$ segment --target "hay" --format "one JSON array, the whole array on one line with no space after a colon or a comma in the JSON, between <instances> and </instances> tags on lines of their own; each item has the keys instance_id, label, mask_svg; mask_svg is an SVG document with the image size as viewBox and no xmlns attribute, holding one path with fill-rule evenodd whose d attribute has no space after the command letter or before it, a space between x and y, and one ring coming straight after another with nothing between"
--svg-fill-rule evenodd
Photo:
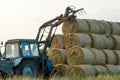
<instances>
[{"instance_id":1,"label":"hay","mask_svg":"<svg viewBox=\"0 0 120 80\"><path fill-rule=\"evenodd\" d=\"M113 49L114 47L114 42L113 38L109 35L104 35L103 40L104 40L105 48L106 49Z\"/></svg>"},{"instance_id":2,"label":"hay","mask_svg":"<svg viewBox=\"0 0 120 80\"><path fill-rule=\"evenodd\" d=\"M58 35L55 35L53 39L51 44L50 49L53 48L57 48L64 49L64 35L60 34L56 34Z\"/></svg>"},{"instance_id":3,"label":"hay","mask_svg":"<svg viewBox=\"0 0 120 80\"><path fill-rule=\"evenodd\" d=\"M119 65L120 63L120 50L114 50L114 51L116 54L116 64Z\"/></svg>"},{"instance_id":4,"label":"hay","mask_svg":"<svg viewBox=\"0 0 120 80\"><path fill-rule=\"evenodd\" d=\"M105 53L106 59L106 64L116 64L116 55L113 50L101 50Z\"/></svg>"},{"instance_id":5,"label":"hay","mask_svg":"<svg viewBox=\"0 0 120 80\"><path fill-rule=\"evenodd\" d=\"M75 66L70 67L69 71L69 75L76 75L79 76L77 75L81 76L85 76L85 74L84 70L79 67L78 65L73 65Z\"/></svg>"},{"instance_id":6,"label":"hay","mask_svg":"<svg viewBox=\"0 0 120 80\"><path fill-rule=\"evenodd\" d=\"M113 65L106 65L106 69L107 68L109 73L112 74L119 74L120 73L120 69L119 66Z\"/></svg>"},{"instance_id":7,"label":"hay","mask_svg":"<svg viewBox=\"0 0 120 80\"><path fill-rule=\"evenodd\" d=\"M104 26L101 26L100 23L99 23L95 20L90 19L86 19L87 23L88 22L90 29L90 31L88 32L100 34L104 33Z\"/></svg>"},{"instance_id":8,"label":"hay","mask_svg":"<svg viewBox=\"0 0 120 80\"><path fill-rule=\"evenodd\" d=\"M93 48L89 49L95 54L96 61L95 59L96 63L94 63L99 65L100 64L105 64L105 54L100 50Z\"/></svg>"},{"instance_id":9,"label":"hay","mask_svg":"<svg viewBox=\"0 0 120 80\"><path fill-rule=\"evenodd\" d=\"M116 35L120 35L120 25L116 22L109 22L110 26L111 24L112 30L112 34Z\"/></svg>"},{"instance_id":10,"label":"hay","mask_svg":"<svg viewBox=\"0 0 120 80\"><path fill-rule=\"evenodd\" d=\"M67 63L70 65L74 65L87 64L95 64L95 56L90 50L86 48L82 48L77 46L73 46L75 47L70 48L67 53Z\"/></svg>"},{"instance_id":11,"label":"hay","mask_svg":"<svg viewBox=\"0 0 120 80\"><path fill-rule=\"evenodd\" d=\"M93 48L102 49L112 49L114 46L114 42L112 38L112 37L104 35L96 34L90 34L92 41L92 46Z\"/></svg>"},{"instance_id":12,"label":"hay","mask_svg":"<svg viewBox=\"0 0 120 80\"><path fill-rule=\"evenodd\" d=\"M107 68L105 66L101 65L94 65L95 70L96 68L97 74L97 75L101 74L99 75L103 74L107 74L108 72Z\"/></svg>"},{"instance_id":13,"label":"hay","mask_svg":"<svg viewBox=\"0 0 120 80\"><path fill-rule=\"evenodd\" d=\"M75 75L74 74L82 76L95 76L96 75L96 71L94 67L91 65L78 65L71 67L70 70L71 75Z\"/></svg>"},{"instance_id":14,"label":"hay","mask_svg":"<svg viewBox=\"0 0 120 80\"><path fill-rule=\"evenodd\" d=\"M68 49L74 46L79 46L83 47L90 46L91 48L92 44L91 38L88 34L82 33L70 33L66 35L65 36L65 40L64 38L65 42L64 41L65 45L65 48Z\"/></svg>"},{"instance_id":15,"label":"hay","mask_svg":"<svg viewBox=\"0 0 120 80\"><path fill-rule=\"evenodd\" d=\"M55 67L55 69L59 70L60 74L64 76L68 76L69 74L69 70L70 66L65 64L57 64L53 67Z\"/></svg>"},{"instance_id":16,"label":"hay","mask_svg":"<svg viewBox=\"0 0 120 80\"><path fill-rule=\"evenodd\" d=\"M120 48L120 36L116 35L112 35L114 42L114 46L115 44L114 49L115 49L119 50Z\"/></svg>"},{"instance_id":17,"label":"hay","mask_svg":"<svg viewBox=\"0 0 120 80\"><path fill-rule=\"evenodd\" d=\"M49 59L51 59L53 63L53 65L58 64L62 64L66 63L66 50L65 49L61 49L53 48L52 50L51 48L49 55Z\"/></svg>"},{"instance_id":18,"label":"hay","mask_svg":"<svg viewBox=\"0 0 120 80\"><path fill-rule=\"evenodd\" d=\"M89 27L86 21L82 19L74 19L67 21L64 23L63 22L62 31L64 34L69 33L74 33L85 32L83 33L89 32Z\"/></svg>"},{"instance_id":19,"label":"hay","mask_svg":"<svg viewBox=\"0 0 120 80\"><path fill-rule=\"evenodd\" d=\"M105 28L104 33L107 34L105 33L110 33L111 35L112 31L112 28L109 23L103 20L101 20L100 23L102 23L104 26L104 30Z\"/></svg>"}]
</instances>

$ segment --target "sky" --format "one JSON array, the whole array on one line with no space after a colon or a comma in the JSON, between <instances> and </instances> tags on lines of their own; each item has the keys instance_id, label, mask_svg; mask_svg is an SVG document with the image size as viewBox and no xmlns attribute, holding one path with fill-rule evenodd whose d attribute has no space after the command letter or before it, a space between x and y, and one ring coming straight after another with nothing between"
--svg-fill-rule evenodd
<instances>
[{"instance_id":1,"label":"sky","mask_svg":"<svg viewBox=\"0 0 120 80\"><path fill-rule=\"evenodd\" d=\"M30 38L35 39L36 35L37 35L38 29L42 24L60 15L60 14L64 14L65 8L72 5L76 7L76 9L83 8L85 9L86 13L87 14L82 15L78 15L77 14L78 18L85 19L90 19L105 20L117 22L120 22L120 0L0 0L0 41L4 41L4 42L10 39L21 38ZM60 25L56 33L60 34L62 33L61 28L61 26Z\"/></svg>"}]
</instances>

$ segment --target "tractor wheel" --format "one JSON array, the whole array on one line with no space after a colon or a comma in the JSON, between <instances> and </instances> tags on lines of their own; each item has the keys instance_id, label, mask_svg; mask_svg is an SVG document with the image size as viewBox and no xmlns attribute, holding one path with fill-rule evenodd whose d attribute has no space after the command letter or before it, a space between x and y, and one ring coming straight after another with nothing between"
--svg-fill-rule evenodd
<instances>
[{"instance_id":1,"label":"tractor wheel","mask_svg":"<svg viewBox=\"0 0 120 80\"><path fill-rule=\"evenodd\" d=\"M19 73L21 75L27 77L25 76L29 77L33 77L32 78L40 76L39 75L39 68L38 64L35 63L35 62L28 60L24 62L23 62L19 68L17 73Z\"/></svg>"}]
</instances>

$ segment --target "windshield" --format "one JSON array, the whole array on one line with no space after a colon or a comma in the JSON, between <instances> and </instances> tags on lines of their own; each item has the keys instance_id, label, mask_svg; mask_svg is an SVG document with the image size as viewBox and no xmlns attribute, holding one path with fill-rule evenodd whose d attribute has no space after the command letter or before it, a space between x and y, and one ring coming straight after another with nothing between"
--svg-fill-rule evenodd
<instances>
[{"instance_id":1,"label":"windshield","mask_svg":"<svg viewBox=\"0 0 120 80\"><path fill-rule=\"evenodd\" d=\"M6 47L6 58L14 58L19 56L19 47L17 43L13 43L15 44L7 44Z\"/></svg>"},{"instance_id":2,"label":"windshield","mask_svg":"<svg viewBox=\"0 0 120 80\"><path fill-rule=\"evenodd\" d=\"M23 56L39 56L38 45L35 43L30 43L30 44L26 42L22 42L21 45Z\"/></svg>"}]
</instances>

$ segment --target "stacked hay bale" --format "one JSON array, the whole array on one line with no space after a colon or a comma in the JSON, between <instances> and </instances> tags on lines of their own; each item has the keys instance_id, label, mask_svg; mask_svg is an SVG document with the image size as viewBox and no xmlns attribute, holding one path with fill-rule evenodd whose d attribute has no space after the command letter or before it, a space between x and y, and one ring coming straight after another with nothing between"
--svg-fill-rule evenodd
<instances>
[{"instance_id":1,"label":"stacked hay bale","mask_svg":"<svg viewBox=\"0 0 120 80\"><path fill-rule=\"evenodd\" d=\"M119 67L120 61L120 23L116 22L110 22L102 20L83 19L73 19L68 21L67 21L63 24L62 29L63 33L62 37L59 37L57 42L56 38L55 40L54 38L50 49L50 54L49 56L51 60L52 60L54 65L59 64L61 65L57 65L56 68L62 67L60 66L68 65L64 68L68 67L68 69L69 75L73 73L89 76L90 75L104 74L111 73L120 73L120 65ZM65 73L62 75L66 75ZM67 72L66 70L65 72Z\"/></svg>"}]
</instances>

